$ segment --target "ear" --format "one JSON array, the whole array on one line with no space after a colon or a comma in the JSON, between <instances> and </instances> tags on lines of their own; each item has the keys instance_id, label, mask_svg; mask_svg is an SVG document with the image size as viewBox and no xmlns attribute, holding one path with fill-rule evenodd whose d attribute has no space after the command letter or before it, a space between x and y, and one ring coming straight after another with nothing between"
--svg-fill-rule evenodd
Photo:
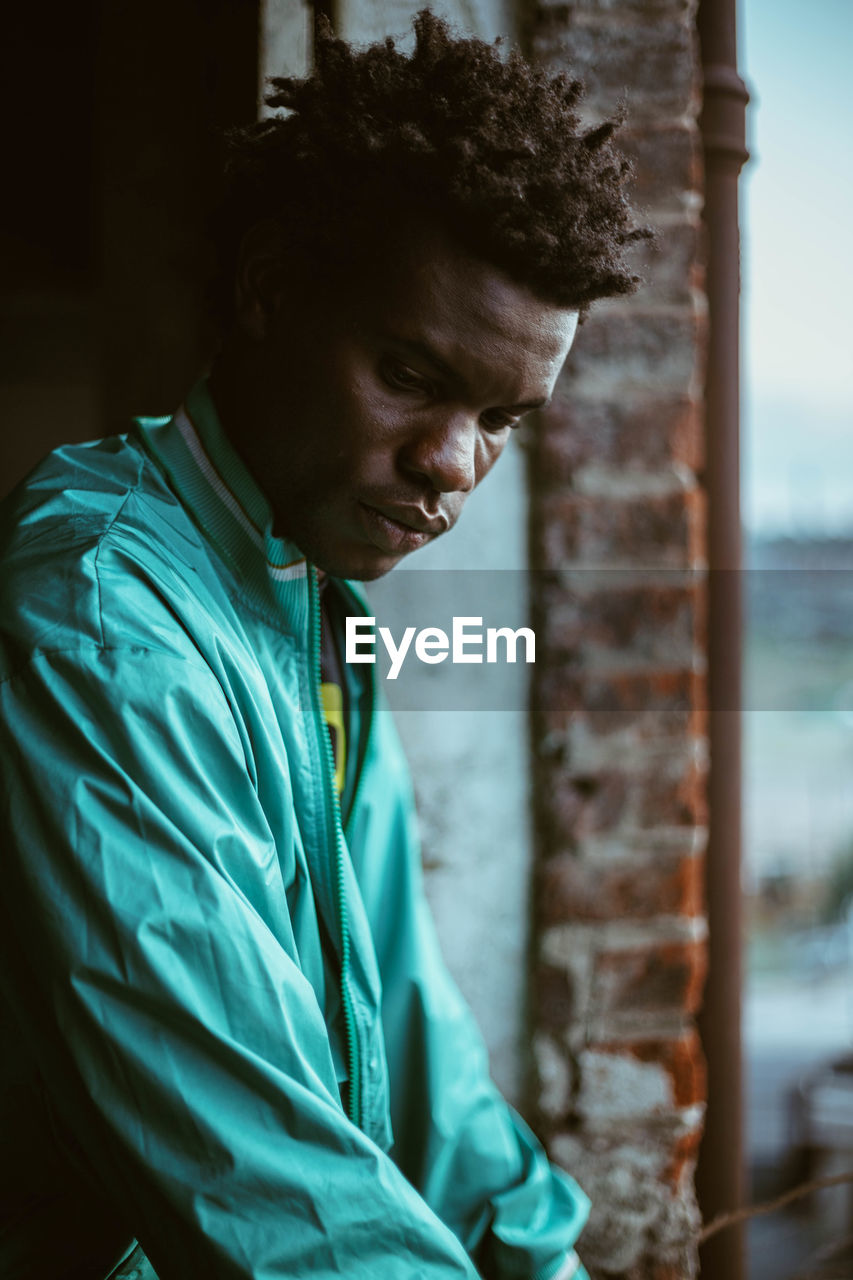
<instances>
[{"instance_id":1,"label":"ear","mask_svg":"<svg viewBox=\"0 0 853 1280\"><path fill-rule=\"evenodd\" d=\"M286 255L281 228L270 218L254 225L244 236L239 249L235 279L235 319L238 327L250 341L262 342L268 334L271 323L281 307L285 295Z\"/></svg>"}]
</instances>

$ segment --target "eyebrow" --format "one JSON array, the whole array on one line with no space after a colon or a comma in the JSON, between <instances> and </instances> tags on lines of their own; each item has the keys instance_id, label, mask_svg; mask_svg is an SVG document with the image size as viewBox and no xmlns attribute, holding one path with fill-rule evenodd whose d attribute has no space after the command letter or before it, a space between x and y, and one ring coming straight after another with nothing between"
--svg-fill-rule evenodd
<instances>
[{"instance_id":1,"label":"eyebrow","mask_svg":"<svg viewBox=\"0 0 853 1280\"><path fill-rule=\"evenodd\" d=\"M396 343L399 347L419 356L447 379L461 386L466 386L466 381L462 375L450 365L426 342L415 339L397 339ZM508 405L494 406L510 411L525 411L547 407L551 402L551 396L540 398L536 400Z\"/></svg>"}]
</instances>

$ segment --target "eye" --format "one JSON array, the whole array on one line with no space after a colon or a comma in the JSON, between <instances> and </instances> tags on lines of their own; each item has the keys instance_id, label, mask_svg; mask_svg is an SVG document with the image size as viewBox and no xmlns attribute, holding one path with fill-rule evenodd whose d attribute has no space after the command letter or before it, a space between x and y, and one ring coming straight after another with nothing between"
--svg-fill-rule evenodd
<instances>
[{"instance_id":1,"label":"eye","mask_svg":"<svg viewBox=\"0 0 853 1280\"><path fill-rule=\"evenodd\" d=\"M429 380L412 368L397 360L387 358L381 365L381 374L385 382L392 387L399 390L421 393L429 393L431 389L431 384Z\"/></svg>"},{"instance_id":2,"label":"eye","mask_svg":"<svg viewBox=\"0 0 853 1280\"><path fill-rule=\"evenodd\" d=\"M495 432L508 428L514 428L518 425L519 417L498 409L494 409L483 413L480 420L483 426L488 430Z\"/></svg>"}]
</instances>

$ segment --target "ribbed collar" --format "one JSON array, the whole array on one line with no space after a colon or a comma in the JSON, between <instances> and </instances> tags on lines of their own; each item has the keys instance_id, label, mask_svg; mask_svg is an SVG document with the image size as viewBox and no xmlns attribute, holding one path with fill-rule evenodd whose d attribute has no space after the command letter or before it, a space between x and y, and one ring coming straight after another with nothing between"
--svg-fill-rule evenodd
<instances>
[{"instance_id":1,"label":"ribbed collar","mask_svg":"<svg viewBox=\"0 0 853 1280\"><path fill-rule=\"evenodd\" d=\"M164 469L183 503L189 508L201 530L235 574L238 586L249 602L281 626L304 634L309 614L309 567L302 552L292 543L272 535L272 511L265 496L230 443L220 423L205 377L195 384L181 408L170 419L137 418L135 424L145 444Z\"/></svg>"}]
</instances>

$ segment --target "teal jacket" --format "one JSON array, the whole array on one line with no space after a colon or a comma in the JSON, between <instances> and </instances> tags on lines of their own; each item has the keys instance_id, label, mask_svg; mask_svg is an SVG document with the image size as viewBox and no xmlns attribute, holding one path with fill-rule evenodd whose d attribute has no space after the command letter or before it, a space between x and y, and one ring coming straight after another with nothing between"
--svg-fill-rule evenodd
<instances>
[{"instance_id":1,"label":"teal jacket","mask_svg":"<svg viewBox=\"0 0 853 1280\"><path fill-rule=\"evenodd\" d=\"M578 1186L548 1163L537 1141L493 1088L479 1034L441 960L424 900L409 776L389 713L374 701L353 801L342 823L319 699L319 611L316 575L296 548L272 536L268 504L222 433L203 382L172 420L141 420L130 435L58 450L3 504L0 669L3 882L1 931L5 1048L0 1074L4 1162L0 1273L31 1280L70 1275L104 1276L135 1235L161 1280L347 1277L351 1280L446 1280L477 1276L545 1280L572 1272L571 1251L589 1206ZM356 612L365 612L356 587L342 583Z\"/></svg>"}]
</instances>

